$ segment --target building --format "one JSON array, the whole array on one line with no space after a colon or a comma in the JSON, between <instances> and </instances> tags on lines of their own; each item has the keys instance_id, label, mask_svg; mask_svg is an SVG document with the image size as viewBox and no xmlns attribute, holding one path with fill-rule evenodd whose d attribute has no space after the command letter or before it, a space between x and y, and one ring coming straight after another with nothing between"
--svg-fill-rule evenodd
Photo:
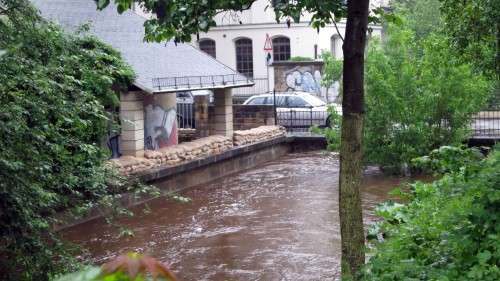
<instances>
[{"instance_id":1,"label":"building","mask_svg":"<svg viewBox=\"0 0 500 281\"><path fill-rule=\"evenodd\" d=\"M156 149L178 143L176 103L176 92L207 89L213 90L216 116L214 125L216 134L231 136L233 131L231 89L254 85L251 80L188 44L160 43L148 43L143 41L145 18L131 11L126 11L122 14L118 14L114 3L102 11L97 11L95 1L87 0L31 0L40 11L42 16L59 24L69 32L73 32L83 24L90 24L90 33L120 51L125 61L131 65L136 74L136 79L127 92L120 93L120 109L121 131L119 146L122 155L142 156L145 149Z\"/></svg>"},{"instance_id":2,"label":"building","mask_svg":"<svg viewBox=\"0 0 500 281\"><path fill-rule=\"evenodd\" d=\"M215 19L217 26L212 28L209 32L200 34L198 42L194 37L193 44L203 51L230 67L254 80L255 84L252 88L242 88L234 91L234 95L241 95L245 96L262 93L274 89L274 73L273 66L268 63L268 52L269 54L273 63L287 61L293 57L303 57L318 60L322 52L330 52L337 58L342 58L342 40L345 30L345 21L337 23L337 28L332 24L323 28L318 31L309 25L311 14L305 13L299 23L291 23L289 28L286 22L276 23L273 9L269 7L270 1L266 0L257 0L248 10L241 12L228 12L219 14ZM313 83L320 85L321 74L309 73L307 79L314 79ZM291 77L287 80L301 79L299 73L304 76L303 72L291 71ZM371 26L373 36L381 35L381 26ZM387 1L380 0L371 6L386 4ZM272 46L272 52L266 51ZM322 88L323 96L326 90Z\"/></svg>"}]
</instances>

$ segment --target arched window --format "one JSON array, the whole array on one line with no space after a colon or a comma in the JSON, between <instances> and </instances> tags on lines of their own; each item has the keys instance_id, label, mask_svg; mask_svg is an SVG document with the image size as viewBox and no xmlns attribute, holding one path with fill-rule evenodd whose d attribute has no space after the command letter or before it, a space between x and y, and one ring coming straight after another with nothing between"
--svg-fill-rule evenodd
<instances>
[{"instance_id":1,"label":"arched window","mask_svg":"<svg viewBox=\"0 0 500 281\"><path fill-rule=\"evenodd\" d=\"M331 52L334 58L339 58L341 55L341 40L339 35L337 34L335 34L331 36Z\"/></svg>"},{"instance_id":2,"label":"arched window","mask_svg":"<svg viewBox=\"0 0 500 281\"><path fill-rule=\"evenodd\" d=\"M206 53L214 58L216 58L216 43L214 40L210 39L201 39L199 42L199 46L200 50Z\"/></svg>"},{"instance_id":3,"label":"arched window","mask_svg":"<svg viewBox=\"0 0 500 281\"><path fill-rule=\"evenodd\" d=\"M248 77L253 77L253 57L252 40L247 38L242 38L235 41L236 55L236 65L237 71Z\"/></svg>"},{"instance_id":4,"label":"arched window","mask_svg":"<svg viewBox=\"0 0 500 281\"><path fill-rule=\"evenodd\" d=\"M283 36L279 36L272 39L273 51L273 60L276 61L286 61L290 59L291 55L290 46L290 42L289 38Z\"/></svg>"}]
</instances>

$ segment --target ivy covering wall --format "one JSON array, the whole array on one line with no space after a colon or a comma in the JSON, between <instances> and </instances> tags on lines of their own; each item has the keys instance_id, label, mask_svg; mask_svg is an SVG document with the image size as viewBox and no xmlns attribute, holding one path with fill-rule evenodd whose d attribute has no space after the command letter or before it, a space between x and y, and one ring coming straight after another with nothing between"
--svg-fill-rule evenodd
<instances>
[{"instance_id":1,"label":"ivy covering wall","mask_svg":"<svg viewBox=\"0 0 500 281\"><path fill-rule=\"evenodd\" d=\"M59 27L42 19L27 1L2 0L0 14L0 274L4 280L47 280L51 275L64 271L70 263L68 249L52 230L53 216L56 212L69 209L81 212L109 199L108 195L118 193L124 187L122 183L111 183L113 173L104 164L109 152L101 148L101 142L108 132L112 119L112 112L119 102L115 89L126 88L134 78L133 70L122 60L119 53L95 38L82 33L77 35L69 35Z\"/></svg>"}]
</instances>

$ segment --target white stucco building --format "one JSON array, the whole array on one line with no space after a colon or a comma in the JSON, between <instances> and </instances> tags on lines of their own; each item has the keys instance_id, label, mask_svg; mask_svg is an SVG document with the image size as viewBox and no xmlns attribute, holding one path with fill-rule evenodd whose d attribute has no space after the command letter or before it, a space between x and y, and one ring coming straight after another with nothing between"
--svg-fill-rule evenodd
<instances>
[{"instance_id":1,"label":"white stucco building","mask_svg":"<svg viewBox=\"0 0 500 281\"><path fill-rule=\"evenodd\" d=\"M317 31L308 24L312 15L305 13L302 18L300 23L291 23L289 28L285 20L280 23L276 23L274 12L268 0L257 0L250 9L241 13L229 12L219 14L215 20L218 26L211 28L210 32L199 34L199 42L193 37L193 44L223 63L245 75L254 79L255 85L251 88L245 88L234 90L235 95L245 95L256 94L272 90L274 83L272 66L268 67L266 58L269 51L263 50L270 45L265 40L269 36L273 46L271 56L273 61L283 61L295 57L306 57L318 60L322 52L331 52L338 58L342 58L342 41L334 25L329 25ZM371 26L373 37L381 34L381 26ZM336 24L342 37L345 31L345 21ZM376 0L371 6L387 4L388 0Z\"/></svg>"}]
</instances>

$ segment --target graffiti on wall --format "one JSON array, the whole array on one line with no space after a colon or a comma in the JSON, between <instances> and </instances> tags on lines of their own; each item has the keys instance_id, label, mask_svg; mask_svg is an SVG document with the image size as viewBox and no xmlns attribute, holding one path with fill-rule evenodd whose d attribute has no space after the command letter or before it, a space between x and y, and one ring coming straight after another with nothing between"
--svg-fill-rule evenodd
<instances>
[{"instance_id":1,"label":"graffiti on wall","mask_svg":"<svg viewBox=\"0 0 500 281\"><path fill-rule=\"evenodd\" d=\"M146 149L155 150L164 147L177 144L177 135L176 108L171 108L165 109L161 106L153 102L145 105L145 145Z\"/></svg>"},{"instance_id":2,"label":"graffiti on wall","mask_svg":"<svg viewBox=\"0 0 500 281\"><path fill-rule=\"evenodd\" d=\"M285 72L285 79L287 87L287 91L301 91L319 94L321 94L321 74L319 70L312 71L310 68L300 69L302 68L294 68Z\"/></svg>"}]
</instances>

